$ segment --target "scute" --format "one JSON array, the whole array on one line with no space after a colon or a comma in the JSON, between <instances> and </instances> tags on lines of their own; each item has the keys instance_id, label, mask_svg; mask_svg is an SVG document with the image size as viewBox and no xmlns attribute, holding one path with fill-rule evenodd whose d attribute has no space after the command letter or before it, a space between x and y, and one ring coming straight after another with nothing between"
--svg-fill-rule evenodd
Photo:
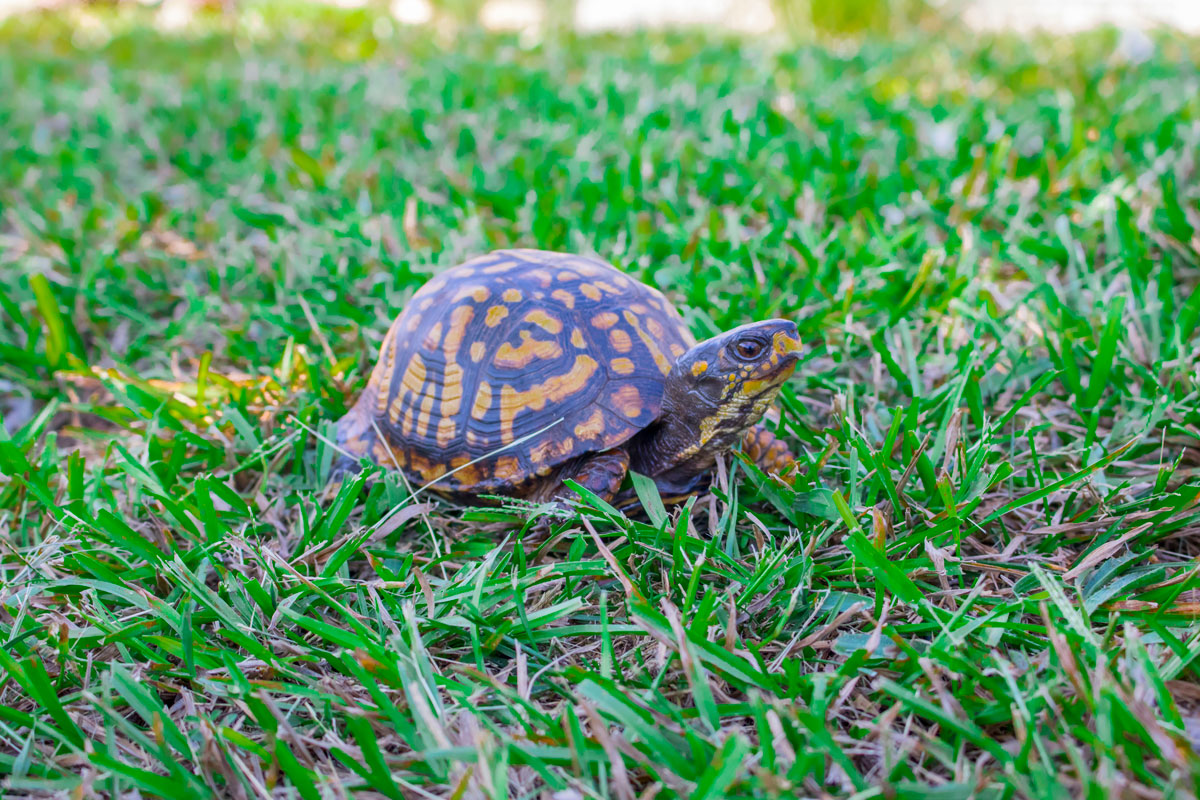
<instances>
[{"instance_id":1,"label":"scute","mask_svg":"<svg viewBox=\"0 0 1200 800\"><path fill-rule=\"evenodd\" d=\"M535 250L496 251L445 271L420 289L391 326L366 390L343 425L347 440L365 441L368 427L378 427L391 458L381 459L378 445L368 455L386 466L398 464L419 484L440 478L434 488L441 491L516 492L531 478L546 475L570 458L620 445L660 415L664 378L679 353L695 344L692 336L666 299L656 290L593 258ZM479 459L483 460L447 477L444 473Z\"/></svg>"}]
</instances>

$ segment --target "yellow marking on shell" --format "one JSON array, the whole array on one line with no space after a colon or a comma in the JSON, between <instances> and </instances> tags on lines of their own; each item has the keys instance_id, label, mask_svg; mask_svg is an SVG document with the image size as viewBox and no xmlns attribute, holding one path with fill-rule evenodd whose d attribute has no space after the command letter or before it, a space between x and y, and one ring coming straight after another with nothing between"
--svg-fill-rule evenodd
<instances>
[{"instance_id":1,"label":"yellow marking on shell","mask_svg":"<svg viewBox=\"0 0 1200 800\"><path fill-rule=\"evenodd\" d=\"M414 353L410 359L401 378L401 384L392 401L390 417L393 421L398 418L403 407L405 398L408 393L418 396L424 386L427 372L425 364L419 353ZM411 410L411 403L408 408Z\"/></svg>"},{"instance_id":2,"label":"yellow marking on shell","mask_svg":"<svg viewBox=\"0 0 1200 800\"><path fill-rule=\"evenodd\" d=\"M509 271L518 266L520 262L508 260L510 261L502 261L496 264L484 268L483 271L486 274L496 274Z\"/></svg>"},{"instance_id":3,"label":"yellow marking on shell","mask_svg":"<svg viewBox=\"0 0 1200 800\"><path fill-rule=\"evenodd\" d=\"M578 273L571 271L564 270L557 273L557 278L561 281L573 281L582 279Z\"/></svg>"},{"instance_id":4,"label":"yellow marking on shell","mask_svg":"<svg viewBox=\"0 0 1200 800\"><path fill-rule=\"evenodd\" d=\"M480 341L475 341L470 348L470 357L472 361L477 363L482 360L486 353L486 346L484 342Z\"/></svg>"},{"instance_id":5,"label":"yellow marking on shell","mask_svg":"<svg viewBox=\"0 0 1200 800\"><path fill-rule=\"evenodd\" d=\"M558 334L562 329L562 322L548 314L545 310L537 309L526 314L523 320L537 325L549 333L554 334Z\"/></svg>"},{"instance_id":6,"label":"yellow marking on shell","mask_svg":"<svg viewBox=\"0 0 1200 800\"><path fill-rule=\"evenodd\" d=\"M441 343L442 327L442 322L439 321L428 331L423 343L424 348L428 350L433 350L438 348Z\"/></svg>"},{"instance_id":7,"label":"yellow marking on shell","mask_svg":"<svg viewBox=\"0 0 1200 800\"><path fill-rule=\"evenodd\" d=\"M482 421L486 416L491 406L493 394L491 387L486 381L481 381L478 387L474 403L470 413L472 418Z\"/></svg>"},{"instance_id":8,"label":"yellow marking on shell","mask_svg":"<svg viewBox=\"0 0 1200 800\"><path fill-rule=\"evenodd\" d=\"M628 429L624 427L620 427L609 432L604 436L598 449L607 449L617 445L629 437Z\"/></svg>"},{"instance_id":9,"label":"yellow marking on shell","mask_svg":"<svg viewBox=\"0 0 1200 800\"><path fill-rule=\"evenodd\" d=\"M572 345L577 348L586 348L587 344L582 331L577 327L573 329L570 340Z\"/></svg>"},{"instance_id":10,"label":"yellow marking on shell","mask_svg":"<svg viewBox=\"0 0 1200 800\"><path fill-rule=\"evenodd\" d=\"M452 443L456 435L457 429L453 418L449 416L443 416L438 425L437 432L437 441L440 447L446 447Z\"/></svg>"},{"instance_id":11,"label":"yellow marking on shell","mask_svg":"<svg viewBox=\"0 0 1200 800\"><path fill-rule=\"evenodd\" d=\"M412 432L413 427L414 407L413 405L409 405L405 411L402 426L402 433L405 437L409 436Z\"/></svg>"},{"instance_id":12,"label":"yellow marking on shell","mask_svg":"<svg viewBox=\"0 0 1200 800\"><path fill-rule=\"evenodd\" d=\"M583 283L578 287L580 292L589 298L595 301L600 300L602 296L600 290L594 285L590 283Z\"/></svg>"},{"instance_id":13,"label":"yellow marking on shell","mask_svg":"<svg viewBox=\"0 0 1200 800\"><path fill-rule=\"evenodd\" d=\"M432 297L427 296L418 304L418 308L423 311L428 309L432 305L434 301Z\"/></svg>"},{"instance_id":14,"label":"yellow marking on shell","mask_svg":"<svg viewBox=\"0 0 1200 800\"><path fill-rule=\"evenodd\" d=\"M570 437L560 440L551 438L540 443L530 449L530 460L535 464L543 464L553 460L560 460L571 454L574 448L574 440Z\"/></svg>"},{"instance_id":15,"label":"yellow marking on shell","mask_svg":"<svg viewBox=\"0 0 1200 800\"><path fill-rule=\"evenodd\" d=\"M672 363L660 349L656 340L642 330L637 316L631 311L627 311L623 313L627 322L634 330L646 346L663 375L667 375L671 371Z\"/></svg>"},{"instance_id":16,"label":"yellow marking on shell","mask_svg":"<svg viewBox=\"0 0 1200 800\"><path fill-rule=\"evenodd\" d=\"M553 277L550 272L543 269L534 269L526 273L526 277L537 280L542 287L545 288L549 287L553 281Z\"/></svg>"},{"instance_id":17,"label":"yellow marking on shell","mask_svg":"<svg viewBox=\"0 0 1200 800\"><path fill-rule=\"evenodd\" d=\"M629 335L625 330L614 328L609 331L609 337L612 347L617 351L623 353L629 352L632 348L632 341Z\"/></svg>"},{"instance_id":18,"label":"yellow marking on shell","mask_svg":"<svg viewBox=\"0 0 1200 800\"><path fill-rule=\"evenodd\" d=\"M630 359L623 357L612 359L610 366L615 373L622 375L627 375L632 374L635 368L633 363Z\"/></svg>"},{"instance_id":19,"label":"yellow marking on shell","mask_svg":"<svg viewBox=\"0 0 1200 800\"><path fill-rule=\"evenodd\" d=\"M650 317L645 320L646 329L653 336L660 339L664 337L665 332L661 324L657 319Z\"/></svg>"},{"instance_id":20,"label":"yellow marking on shell","mask_svg":"<svg viewBox=\"0 0 1200 800\"><path fill-rule=\"evenodd\" d=\"M500 305L489 307L485 320L485 324L489 327L494 327L499 324L502 320L508 316L509 312L507 307Z\"/></svg>"},{"instance_id":21,"label":"yellow marking on shell","mask_svg":"<svg viewBox=\"0 0 1200 800\"><path fill-rule=\"evenodd\" d=\"M579 274L586 276L592 276L610 274L615 271L607 265L602 265L586 259L580 258L574 260L573 267Z\"/></svg>"},{"instance_id":22,"label":"yellow marking on shell","mask_svg":"<svg viewBox=\"0 0 1200 800\"><path fill-rule=\"evenodd\" d=\"M595 327L601 329L609 329L619 321L618 315L612 312L603 312L592 317L591 324Z\"/></svg>"},{"instance_id":23,"label":"yellow marking on shell","mask_svg":"<svg viewBox=\"0 0 1200 800\"><path fill-rule=\"evenodd\" d=\"M692 364L691 373L694 377L698 377L704 374L707 370L708 366L708 362L704 360L698 360Z\"/></svg>"},{"instance_id":24,"label":"yellow marking on shell","mask_svg":"<svg viewBox=\"0 0 1200 800\"><path fill-rule=\"evenodd\" d=\"M603 433L605 429L604 415L601 409L596 408L588 418L574 426L574 433L576 437L586 440L593 439Z\"/></svg>"},{"instance_id":25,"label":"yellow marking on shell","mask_svg":"<svg viewBox=\"0 0 1200 800\"><path fill-rule=\"evenodd\" d=\"M636 387L631 385L625 385L610 394L610 399L614 409L631 418L636 418L642 412L642 399Z\"/></svg>"},{"instance_id":26,"label":"yellow marking on shell","mask_svg":"<svg viewBox=\"0 0 1200 800\"><path fill-rule=\"evenodd\" d=\"M395 339L400 321L398 316L393 322L384 338L376 364L372 372L368 385L373 386L377 389L375 412L376 416L383 416L387 411L389 400L389 392L392 378L394 371L396 350Z\"/></svg>"},{"instance_id":27,"label":"yellow marking on shell","mask_svg":"<svg viewBox=\"0 0 1200 800\"><path fill-rule=\"evenodd\" d=\"M493 472L493 478L500 481L509 482L516 480L521 476L521 470L519 462L514 456L502 456L496 460Z\"/></svg>"},{"instance_id":28,"label":"yellow marking on shell","mask_svg":"<svg viewBox=\"0 0 1200 800\"><path fill-rule=\"evenodd\" d=\"M520 334L522 342L519 346L515 348L506 342L499 347L493 360L494 365L501 368L522 368L527 366L535 359L552 359L562 355L562 349L556 341L533 339L529 331L522 330Z\"/></svg>"},{"instance_id":29,"label":"yellow marking on shell","mask_svg":"<svg viewBox=\"0 0 1200 800\"><path fill-rule=\"evenodd\" d=\"M573 309L575 304L575 297L571 292L561 289L556 289L551 294L552 297L560 302L569 309Z\"/></svg>"},{"instance_id":30,"label":"yellow marking on shell","mask_svg":"<svg viewBox=\"0 0 1200 800\"><path fill-rule=\"evenodd\" d=\"M371 453L376 463L380 464L388 468L395 467L403 468L406 464L406 454L401 450L397 451L392 449L381 439L377 438L372 448Z\"/></svg>"},{"instance_id":31,"label":"yellow marking on shell","mask_svg":"<svg viewBox=\"0 0 1200 800\"><path fill-rule=\"evenodd\" d=\"M523 298L521 291L515 288L508 288L502 293L501 298L506 302L513 303L520 302Z\"/></svg>"},{"instance_id":32,"label":"yellow marking on shell","mask_svg":"<svg viewBox=\"0 0 1200 800\"><path fill-rule=\"evenodd\" d=\"M583 389L598 367L597 361L587 355L578 355L571 369L565 373L549 377L544 381L524 391L518 391L508 384L502 388L500 398L500 415L502 444L509 444L513 439L513 424L516 414L524 409L541 410L548 403L558 403Z\"/></svg>"},{"instance_id":33,"label":"yellow marking on shell","mask_svg":"<svg viewBox=\"0 0 1200 800\"><path fill-rule=\"evenodd\" d=\"M420 313L413 313L407 320L405 324L405 330L411 333L416 331L420 324L422 317Z\"/></svg>"},{"instance_id":34,"label":"yellow marking on shell","mask_svg":"<svg viewBox=\"0 0 1200 800\"><path fill-rule=\"evenodd\" d=\"M669 349L672 356L678 358L686 352L684 347L677 343L671 344Z\"/></svg>"},{"instance_id":35,"label":"yellow marking on shell","mask_svg":"<svg viewBox=\"0 0 1200 800\"><path fill-rule=\"evenodd\" d=\"M424 397L421 403L420 411L417 417L416 432L418 436L425 437L428 432L428 427L432 417L432 411L435 400L434 395L430 394Z\"/></svg>"},{"instance_id":36,"label":"yellow marking on shell","mask_svg":"<svg viewBox=\"0 0 1200 800\"><path fill-rule=\"evenodd\" d=\"M470 458L463 456L454 458L450 462L450 467L453 472L453 480L463 487L468 488L479 483L481 479L479 466L474 464L470 464Z\"/></svg>"},{"instance_id":37,"label":"yellow marking on shell","mask_svg":"<svg viewBox=\"0 0 1200 800\"><path fill-rule=\"evenodd\" d=\"M418 473L423 483L428 483L436 480L446 473L446 465L439 462L432 462L420 456L413 454L412 459L412 469Z\"/></svg>"},{"instance_id":38,"label":"yellow marking on shell","mask_svg":"<svg viewBox=\"0 0 1200 800\"><path fill-rule=\"evenodd\" d=\"M641 303L635 303L630 306L630 310L638 314L647 314L650 310L647 306Z\"/></svg>"},{"instance_id":39,"label":"yellow marking on shell","mask_svg":"<svg viewBox=\"0 0 1200 800\"><path fill-rule=\"evenodd\" d=\"M603 281L594 281L594 285L601 290L610 294L620 294L621 290L610 283Z\"/></svg>"},{"instance_id":40,"label":"yellow marking on shell","mask_svg":"<svg viewBox=\"0 0 1200 800\"><path fill-rule=\"evenodd\" d=\"M477 302L483 302L490 297L490 291L487 287L480 285L472 285L461 288L453 297L452 302L457 302L466 298L470 298Z\"/></svg>"},{"instance_id":41,"label":"yellow marking on shell","mask_svg":"<svg viewBox=\"0 0 1200 800\"><path fill-rule=\"evenodd\" d=\"M450 324L444 341L444 351L447 363L453 362L465 336L466 329L474 316L474 306L465 305L455 308L450 317Z\"/></svg>"}]
</instances>

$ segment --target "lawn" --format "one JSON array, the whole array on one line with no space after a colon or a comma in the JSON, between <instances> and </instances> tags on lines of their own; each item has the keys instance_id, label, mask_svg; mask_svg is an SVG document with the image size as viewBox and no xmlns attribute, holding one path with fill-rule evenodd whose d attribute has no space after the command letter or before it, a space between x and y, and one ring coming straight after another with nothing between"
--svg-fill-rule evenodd
<instances>
[{"instance_id":1,"label":"lawn","mask_svg":"<svg viewBox=\"0 0 1200 800\"><path fill-rule=\"evenodd\" d=\"M4 797L315 798L914 798L1195 797L1200 779L1200 449L1200 175L1200 41L1156 36L1149 50L1113 32L1025 41L945 31L862 41L729 40L694 33L545 39L398 29L371 13L262 6L228 22L205 18L186 36L154 30L150 11L91 8L0 23L0 763ZM328 486L331 425L361 390L390 320L437 270L502 245L594 253L666 291L698 337L769 316L796 320L807 350L771 424L798 452L800 472L790 487L734 457L704 498L631 516L583 499L568 522L523 505L457 509L379 473Z\"/></svg>"}]
</instances>

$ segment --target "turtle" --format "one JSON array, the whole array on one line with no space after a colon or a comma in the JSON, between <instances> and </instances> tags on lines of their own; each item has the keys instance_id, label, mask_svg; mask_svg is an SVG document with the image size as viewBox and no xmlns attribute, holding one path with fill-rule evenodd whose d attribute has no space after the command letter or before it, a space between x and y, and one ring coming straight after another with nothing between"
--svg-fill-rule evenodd
<instances>
[{"instance_id":1,"label":"turtle","mask_svg":"<svg viewBox=\"0 0 1200 800\"><path fill-rule=\"evenodd\" d=\"M801 344L796 324L783 318L752 322L697 343L675 308L660 291L595 258L550 251L516 249L491 252L441 272L419 289L390 326L364 391L337 424L337 443L343 455L333 471L340 476L372 463L402 471L410 482L455 500L505 495L539 502L569 500L568 479L611 502L631 469L653 479L664 498L682 498L705 489L717 459L737 445L765 471L780 474L794 461L786 446L759 422L798 363Z\"/></svg>"}]
</instances>

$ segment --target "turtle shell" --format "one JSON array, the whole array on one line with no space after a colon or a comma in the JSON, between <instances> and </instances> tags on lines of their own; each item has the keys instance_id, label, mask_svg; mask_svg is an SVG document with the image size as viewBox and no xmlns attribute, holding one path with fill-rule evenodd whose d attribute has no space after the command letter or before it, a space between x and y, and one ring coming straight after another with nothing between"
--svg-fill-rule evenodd
<instances>
[{"instance_id":1,"label":"turtle shell","mask_svg":"<svg viewBox=\"0 0 1200 800\"><path fill-rule=\"evenodd\" d=\"M342 427L344 444L383 465L401 468L413 481L445 493L519 493L570 459L620 445L659 418L665 375L695 340L662 293L593 258L535 250L497 251L445 271L422 287L392 324L366 389Z\"/></svg>"}]
</instances>

